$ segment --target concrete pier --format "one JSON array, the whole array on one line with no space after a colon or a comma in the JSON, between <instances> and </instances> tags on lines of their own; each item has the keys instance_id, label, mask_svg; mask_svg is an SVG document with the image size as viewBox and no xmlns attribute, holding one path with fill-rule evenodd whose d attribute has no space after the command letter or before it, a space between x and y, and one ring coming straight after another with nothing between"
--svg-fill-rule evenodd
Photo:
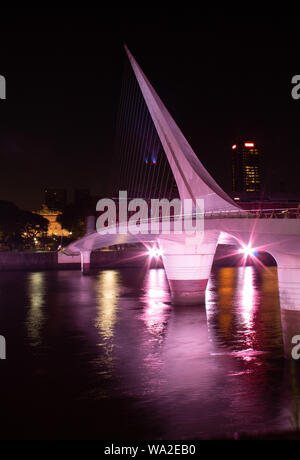
<instances>
[{"instance_id":1,"label":"concrete pier","mask_svg":"<svg viewBox=\"0 0 300 460\"><path fill-rule=\"evenodd\" d=\"M158 242L163 252L163 261L170 287L173 303L178 304L200 304L205 302L205 298L206 290L214 259L219 235L214 232L206 232L205 237L201 242L197 243L185 237L183 240L167 239L160 238Z\"/></svg>"},{"instance_id":2,"label":"concrete pier","mask_svg":"<svg viewBox=\"0 0 300 460\"><path fill-rule=\"evenodd\" d=\"M85 251L81 252L81 270L84 275L88 275L90 273L91 267L91 251Z\"/></svg>"}]
</instances>

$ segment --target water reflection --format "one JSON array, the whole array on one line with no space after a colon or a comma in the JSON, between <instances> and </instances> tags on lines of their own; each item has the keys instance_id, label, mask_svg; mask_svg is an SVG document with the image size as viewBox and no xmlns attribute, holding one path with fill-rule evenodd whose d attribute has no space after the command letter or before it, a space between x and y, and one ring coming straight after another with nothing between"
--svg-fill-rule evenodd
<instances>
[{"instance_id":1,"label":"water reflection","mask_svg":"<svg viewBox=\"0 0 300 460\"><path fill-rule=\"evenodd\" d=\"M144 434L157 439L211 438L239 432L270 431L278 429L289 429L298 423L297 414L299 407L299 365L283 360L282 328L284 333L287 354L292 335L300 333L300 313L282 311L282 327L276 269L267 272L253 267L214 270L209 285L206 306L175 307L171 305L167 279L163 270L142 271L133 269L96 271L89 277L81 277L80 273L67 272L20 275L22 290L17 294L16 306L22 304L25 286L29 294L30 310L26 312L26 332L31 341L25 352L33 355L32 344L44 343L42 359L32 359L37 371L34 375L29 373L26 395L30 405L34 404L36 393L32 388L45 388L42 371L52 363L51 371L51 406L69 400L65 421L80 436L98 427L96 435L111 439L123 435L126 424L128 439L135 436L141 426ZM3 318L3 327L15 329L15 316L8 307ZM8 297L15 296L15 284L5 284Z\"/></svg>"},{"instance_id":2,"label":"water reflection","mask_svg":"<svg viewBox=\"0 0 300 460\"><path fill-rule=\"evenodd\" d=\"M236 290L236 285L237 271L233 268L224 268L213 274L212 278L210 279L206 296L206 307L208 322L209 326L216 314L216 305L219 305L218 316L218 328L221 334L229 340L232 335L233 324L234 316L234 312L232 308L233 301Z\"/></svg>"},{"instance_id":3,"label":"water reflection","mask_svg":"<svg viewBox=\"0 0 300 460\"><path fill-rule=\"evenodd\" d=\"M160 343L162 342L167 324L168 313L170 308L167 304L170 299L168 287L168 284L164 270L161 269L157 270L154 269L150 270L145 283L145 294L142 299L146 304L143 315L143 319L149 332L151 333L152 338Z\"/></svg>"},{"instance_id":4,"label":"water reflection","mask_svg":"<svg viewBox=\"0 0 300 460\"><path fill-rule=\"evenodd\" d=\"M241 267L237 269L227 268L221 269L214 273L209 286L207 301L207 309L209 328L214 339L230 349L234 349L235 353L246 360L252 360L254 356L261 354L281 345L281 334L280 309L276 268L268 271L251 267ZM267 332L270 326L271 320L276 333L270 337Z\"/></svg>"},{"instance_id":5,"label":"water reflection","mask_svg":"<svg viewBox=\"0 0 300 460\"><path fill-rule=\"evenodd\" d=\"M111 270L102 272L99 274L96 285L96 289L98 305L97 310L97 316L95 322L95 326L100 332L102 337L103 343L109 347L110 353L112 350L111 339L113 338L115 325L117 321L118 304L119 286L119 272Z\"/></svg>"},{"instance_id":6,"label":"water reflection","mask_svg":"<svg viewBox=\"0 0 300 460\"><path fill-rule=\"evenodd\" d=\"M45 314L44 310L45 302L46 290L45 273L29 273L28 293L30 302L29 310L27 318L27 332L31 347L37 347L41 345L42 341L42 330L45 323Z\"/></svg>"},{"instance_id":7,"label":"water reflection","mask_svg":"<svg viewBox=\"0 0 300 460\"><path fill-rule=\"evenodd\" d=\"M246 347L248 351L252 352L254 350L255 342L255 317L258 305L257 293L254 284L254 271L253 267L244 267L240 269L237 288L237 302L241 301L240 305L241 323L243 329L244 337L244 347ZM249 354L244 358L250 361L251 357L251 353L247 353Z\"/></svg>"},{"instance_id":8,"label":"water reflection","mask_svg":"<svg viewBox=\"0 0 300 460\"><path fill-rule=\"evenodd\" d=\"M166 391L190 391L188 398L193 398L199 392L199 385L201 386L211 372L215 373L216 369L207 360L212 350L212 346L208 337L207 322L206 312L204 307L199 305L185 307L177 306L173 308L169 322L168 331L162 354L164 361L164 365L168 379L168 383Z\"/></svg>"},{"instance_id":9,"label":"water reflection","mask_svg":"<svg viewBox=\"0 0 300 460\"><path fill-rule=\"evenodd\" d=\"M255 298L254 275L254 270L250 267L246 267L241 270L242 298L242 315L244 322L246 330L251 330L253 327L253 319L255 312Z\"/></svg>"}]
</instances>

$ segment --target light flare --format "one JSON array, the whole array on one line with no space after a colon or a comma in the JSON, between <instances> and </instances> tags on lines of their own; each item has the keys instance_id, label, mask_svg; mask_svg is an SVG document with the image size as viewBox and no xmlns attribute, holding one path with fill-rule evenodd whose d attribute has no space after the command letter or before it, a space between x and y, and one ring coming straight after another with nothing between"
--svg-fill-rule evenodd
<instances>
[{"instance_id":1,"label":"light flare","mask_svg":"<svg viewBox=\"0 0 300 460\"><path fill-rule=\"evenodd\" d=\"M247 246L243 246L239 251L240 254L244 254L247 257L252 257L250 258L256 257L257 253L257 251L249 245Z\"/></svg>"},{"instance_id":2,"label":"light flare","mask_svg":"<svg viewBox=\"0 0 300 460\"><path fill-rule=\"evenodd\" d=\"M154 259L158 259L163 256L163 250L157 247L153 247L149 249L148 254L151 259L156 258Z\"/></svg>"}]
</instances>

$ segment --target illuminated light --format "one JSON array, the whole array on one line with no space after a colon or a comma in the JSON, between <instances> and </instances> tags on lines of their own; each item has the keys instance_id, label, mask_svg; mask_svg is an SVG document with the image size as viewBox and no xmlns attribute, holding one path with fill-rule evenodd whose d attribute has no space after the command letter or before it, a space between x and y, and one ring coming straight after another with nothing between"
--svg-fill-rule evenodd
<instances>
[{"instance_id":1,"label":"illuminated light","mask_svg":"<svg viewBox=\"0 0 300 460\"><path fill-rule=\"evenodd\" d=\"M232 148L234 151L237 147L237 145L233 145Z\"/></svg>"},{"instance_id":2,"label":"illuminated light","mask_svg":"<svg viewBox=\"0 0 300 460\"><path fill-rule=\"evenodd\" d=\"M247 246L245 246L239 250L240 255L241 254L243 254L247 257L251 257L252 258L256 256L256 251L249 245Z\"/></svg>"},{"instance_id":3,"label":"illuminated light","mask_svg":"<svg viewBox=\"0 0 300 460\"><path fill-rule=\"evenodd\" d=\"M151 161L152 159L152 164L155 165L157 164L157 154L158 153L154 152L152 154Z\"/></svg>"},{"instance_id":4,"label":"illuminated light","mask_svg":"<svg viewBox=\"0 0 300 460\"><path fill-rule=\"evenodd\" d=\"M154 258L158 259L159 258L163 255L163 251L160 248L155 247L151 248L148 252L148 254L150 258Z\"/></svg>"},{"instance_id":5,"label":"illuminated light","mask_svg":"<svg viewBox=\"0 0 300 460\"><path fill-rule=\"evenodd\" d=\"M240 201L240 198L237 197L233 199L236 201Z\"/></svg>"},{"instance_id":6,"label":"illuminated light","mask_svg":"<svg viewBox=\"0 0 300 460\"><path fill-rule=\"evenodd\" d=\"M248 148L254 148L255 146L255 144L253 143L245 143L245 147Z\"/></svg>"},{"instance_id":7,"label":"illuminated light","mask_svg":"<svg viewBox=\"0 0 300 460\"><path fill-rule=\"evenodd\" d=\"M156 248L152 248L148 251L148 255L152 258L156 256Z\"/></svg>"}]
</instances>

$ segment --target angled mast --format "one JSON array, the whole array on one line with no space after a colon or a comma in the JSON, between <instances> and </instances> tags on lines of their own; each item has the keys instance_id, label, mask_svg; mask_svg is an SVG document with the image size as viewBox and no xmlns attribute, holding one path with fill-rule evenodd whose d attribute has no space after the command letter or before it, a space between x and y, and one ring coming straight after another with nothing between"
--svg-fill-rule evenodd
<instances>
[{"instance_id":1,"label":"angled mast","mask_svg":"<svg viewBox=\"0 0 300 460\"><path fill-rule=\"evenodd\" d=\"M196 199L204 199L205 211L237 210L239 208L229 196L225 193L208 172L202 164L194 152L186 139L147 78L126 45L125 49L147 106L170 165L177 184L181 200L189 198L196 202Z\"/></svg>"}]
</instances>

